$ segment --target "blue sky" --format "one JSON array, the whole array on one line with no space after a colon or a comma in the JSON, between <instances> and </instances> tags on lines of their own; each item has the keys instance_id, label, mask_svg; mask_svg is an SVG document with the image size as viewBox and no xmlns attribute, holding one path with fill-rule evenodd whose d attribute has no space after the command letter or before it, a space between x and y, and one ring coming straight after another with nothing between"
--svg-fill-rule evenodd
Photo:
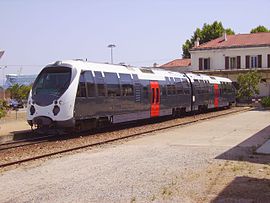
<instances>
[{"instance_id":1,"label":"blue sky","mask_svg":"<svg viewBox=\"0 0 270 203\"><path fill-rule=\"evenodd\" d=\"M116 45L114 52L114 63L124 62L131 65L140 66L151 66L154 62L161 64L180 57L182 52L181 47L185 40L189 38L197 27L202 27L204 23L211 23L216 20L221 21L226 28L231 28L237 33L249 33L251 29L259 25L263 25L270 28L270 1L266 0L205 0L201 1L197 0L182 1L177 0L89 0L64 0L0 0L0 48L6 51L0 62L0 66L7 65L6 73L17 73L20 68L24 74L38 73L43 66L53 61L64 59L86 58L90 61L99 62L110 62L110 51L106 46L111 43Z\"/></svg>"}]
</instances>

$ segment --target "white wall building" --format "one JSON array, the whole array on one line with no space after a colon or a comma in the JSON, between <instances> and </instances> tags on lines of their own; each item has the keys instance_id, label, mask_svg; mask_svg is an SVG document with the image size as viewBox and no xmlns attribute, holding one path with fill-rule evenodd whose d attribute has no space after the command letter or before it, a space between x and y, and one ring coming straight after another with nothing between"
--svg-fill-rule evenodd
<instances>
[{"instance_id":1,"label":"white wall building","mask_svg":"<svg viewBox=\"0 0 270 203\"><path fill-rule=\"evenodd\" d=\"M199 45L190 50L191 56L191 62L192 70L226 70L241 69L264 68L270 68L270 33L255 33L253 34L241 34L224 36L211 41L201 45Z\"/></svg>"},{"instance_id":2,"label":"white wall building","mask_svg":"<svg viewBox=\"0 0 270 203\"><path fill-rule=\"evenodd\" d=\"M270 33L255 33L253 34L247 34L227 35L225 34L221 37L200 45L197 43L194 48L190 49L191 57L191 66L190 70L194 72L203 72L207 74L218 75L228 77L234 81L236 81L238 75L247 71L251 69L256 69L260 73L262 77L262 81L260 84L260 96L270 96Z\"/></svg>"}]
</instances>

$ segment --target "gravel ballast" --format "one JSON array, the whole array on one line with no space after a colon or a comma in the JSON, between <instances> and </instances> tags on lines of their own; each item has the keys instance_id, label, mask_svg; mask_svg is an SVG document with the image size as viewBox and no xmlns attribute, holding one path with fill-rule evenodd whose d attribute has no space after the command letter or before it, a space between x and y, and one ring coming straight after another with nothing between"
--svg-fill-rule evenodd
<instances>
[{"instance_id":1,"label":"gravel ballast","mask_svg":"<svg viewBox=\"0 0 270 203\"><path fill-rule=\"evenodd\" d=\"M225 159L219 157L226 152L236 147L239 143L243 142L268 126L270 122L270 111L251 111L209 120L183 127L176 127L125 142L119 142L98 147L78 153L35 163L1 173L0 178L1 195L0 202L153 202L206 202L220 197L219 194L227 194L225 188L231 185L236 178L242 175L258 180L266 180L266 184L270 177L267 157L254 157L249 159L243 155L242 160L238 161L229 156ZM252 199L252 196L244 197L243 192L237 196L233 196L231 200L242 197L243 201ZM258 143L247 142L243 147L250 147ZM261 197L265 198L268 194L263 190ZM253 194L251 189L249 194Z\"/></svg>"}]
</instances>

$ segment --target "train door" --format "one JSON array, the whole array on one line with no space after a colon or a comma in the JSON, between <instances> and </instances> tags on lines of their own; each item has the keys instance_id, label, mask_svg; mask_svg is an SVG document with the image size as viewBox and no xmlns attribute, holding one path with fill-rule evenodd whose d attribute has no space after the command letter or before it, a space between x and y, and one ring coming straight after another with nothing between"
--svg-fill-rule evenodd
<instances>
[{"instance_id":1,"label":"train door","mask_svg":"<svg viewBox=\"0 0 270 203\"><path fill-rule=\"evenodd\" d=\"M155 117L159 116L160 112L160 90L158 82L150 82L151 94L151 117Z\"/></svg>"},{"instance_id":2,"label":"train door","mask_svg":"<svg viewBox=\"0 0 270 203\"><path fill-rule=\"evenodd\" d=\"M214 84L214 105L216 109L219 105L219 91L218 84Z\"/></svg>"}]
</instances>

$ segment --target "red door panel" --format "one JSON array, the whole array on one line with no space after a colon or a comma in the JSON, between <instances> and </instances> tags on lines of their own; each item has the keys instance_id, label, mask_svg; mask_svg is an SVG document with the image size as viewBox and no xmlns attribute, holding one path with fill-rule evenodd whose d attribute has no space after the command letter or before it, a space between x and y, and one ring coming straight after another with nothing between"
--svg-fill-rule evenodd
<instances>
[{"instance_id":1,"label":"red door panel","mask_svg":"<svg viewBox=\"0 0 270 203\"><path fill-rule=\"evenodd\" d=\"M159 116L160 110L160 91L158 82L150 82L151 94L151 117L155 117Z\"/></svg>"},{"instance_id":2,"label":"red door panel","mask_svg":"<svg viewBox=\"0 0 270 203\"><path fill-rule=\"evenodd\" d=\"M219 105L219 91L218 84L214 84L214 105L216 109Z\"/></svg>"}]
</instances>

